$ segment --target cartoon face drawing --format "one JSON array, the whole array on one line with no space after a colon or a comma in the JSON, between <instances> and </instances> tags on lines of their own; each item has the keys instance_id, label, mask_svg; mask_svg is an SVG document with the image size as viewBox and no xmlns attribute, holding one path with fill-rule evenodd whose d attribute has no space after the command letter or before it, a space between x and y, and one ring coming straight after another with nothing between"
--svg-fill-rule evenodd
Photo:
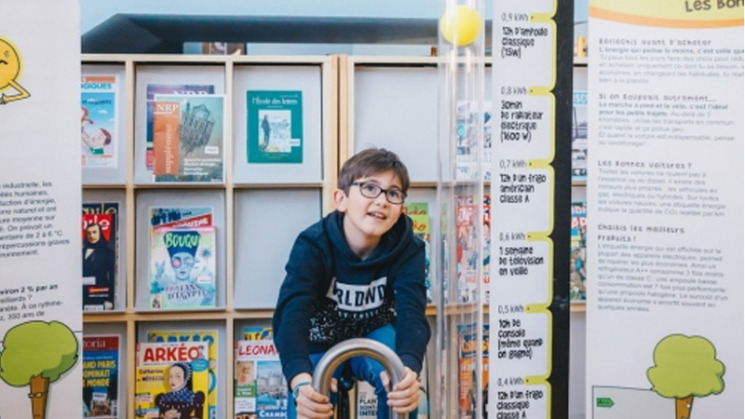
<instances>
[{"instance_id":1,"label":"cartoon face drawing","mask_svg":"<svg viewBox=\"0 0 745 419\"><path fill-rule=\"evenodd\" d=\"M22 65L22 60L21 56L9 40L0 37L0 92L11 88L15 90L15 94L0 93L0 105L14 101L30 97L30 93L19 84L18 79L20 77Z\"/></svg>"},{"instance_id":2,"label":"cartoon face drawing","mask_svg":"<svg viewBox=\"0 0 745 419\"><path fill-rule=\"evenodd\" d=\"M18 54L13 46L7 41L1 38L0 39L0 89L3 89L9 86L20 74L20 62Z\"/></svg>"}]
</instances>

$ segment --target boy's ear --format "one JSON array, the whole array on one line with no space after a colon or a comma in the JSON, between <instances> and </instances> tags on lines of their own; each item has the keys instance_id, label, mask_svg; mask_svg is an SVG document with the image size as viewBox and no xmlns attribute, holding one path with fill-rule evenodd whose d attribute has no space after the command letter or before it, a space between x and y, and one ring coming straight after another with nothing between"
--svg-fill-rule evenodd
<instances>
[{"instance_id":1,"label":"boy's ear","mask_svg":"<svg viewBox=\"0 0 745 419\"><path fill-rule=\"evenodd\" d=\"M346 202L348 198L344 191L340 189L336 189L333 193L333 199L337 209L341 212L345 212L347 208Z\"/></svg>"}]
</instances>

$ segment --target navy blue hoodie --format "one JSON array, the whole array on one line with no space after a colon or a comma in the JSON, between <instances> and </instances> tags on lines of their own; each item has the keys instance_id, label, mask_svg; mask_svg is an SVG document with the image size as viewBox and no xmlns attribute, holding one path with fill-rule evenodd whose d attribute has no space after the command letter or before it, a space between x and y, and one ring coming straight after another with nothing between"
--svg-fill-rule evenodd
<instances>
[{"instance_id":1,"label":"navy blue hoodie","mask_svg":"<svg viewBox=\"0 0 745 419\"><path fill-rule=\"evenodd\" d=\"M348 247L343 230L343 213L335 211L299 234L293 246L286 268L286 276L281 288L273 319L274 339L279 352L284 374L288 381L301 372L312 373L312 365L309 359L310 354L325 351L335 344L350 338L363 337L373 330L390 322L396 330L396 352L405 366L417 373L421 370L422 361L431 332L425 314L426 303L424 242L413 234L411 218L402 214L390 230L381 237L381 241L368 258L362 260Z\"/></svg>"}]
</instances>

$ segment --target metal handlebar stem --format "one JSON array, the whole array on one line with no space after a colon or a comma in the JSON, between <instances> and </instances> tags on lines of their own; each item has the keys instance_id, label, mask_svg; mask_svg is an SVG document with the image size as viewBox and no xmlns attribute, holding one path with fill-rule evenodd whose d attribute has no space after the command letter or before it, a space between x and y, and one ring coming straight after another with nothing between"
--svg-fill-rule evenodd
<instances>
[{"instance_id":1,"label":"metal handlebar stem","mask_svg":"<svg viewBox=\"0 0 745 419\"><path fill-rule=\"evenodd\" d=\"M365 338L355 338L338 343L326 352L317 365L312 384L316 391L328 397L330 392L330 386L334 371L345 361L352 357L365 356L380 362L387 371L391 379L391 386L393 386L404 378L406 372L404 366L394 351L380 342ZM391 406L390 411L390 418L407 419L407 414L396 414Z\"/></svg>"}]
</instances>

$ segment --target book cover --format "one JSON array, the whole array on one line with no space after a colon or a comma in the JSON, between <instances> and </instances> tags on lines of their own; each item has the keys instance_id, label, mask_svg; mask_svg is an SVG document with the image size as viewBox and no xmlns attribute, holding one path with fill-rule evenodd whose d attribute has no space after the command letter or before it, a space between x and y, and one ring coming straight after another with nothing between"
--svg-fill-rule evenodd
<instances>
[{"instance_id":1,"label":"book cover","mask_svg":"<svg viewBox=\"0 0 745 419\"><path fill-rule=\"evenodd\" d=\"M273 330L271 326L244 326L242 330L243 340L273 340Z\"/></svg>"},{"instance_id":2,"label":"book cover","mask_svg":"<svg viewBox=\"0 0 745 419\"><path fill-rule=\"evenodd\" d=\"M427 292L427 302L432 303L431 283L432 284L430 271L431 249L431 222L427 202L406 202L403 207L403 211L412 219L412 227L415 235L424 241L425 245L425 281Z\"/></svg>"},{"instance_id":3,"label":"book cover","mask_svg":"<svg viewBox=\"0 0 745 419\"><path fill-rule=\"evenodd\" d=\"M476 378L476 367L479 338L476 332L478 326L474 323L457 325L458 353L458 381L459 419L473 419L477 417L476 406L477 393ZM482 357L482 391L483 405L482 418L488 418L486 410L488 402L488 388L489 324L483 324L483 339L481 343Z\"/></svg>"},{"instance_id":4,"label":"book cover","mask_svg":"<svg viewBox=\"0 0 745 419\"><path fill-rule=\"evenodd\" d=\"M223 178L224 122L224 95L171 95L157 94L153 103L153 173L155 181L162 182L221 182Z\"/></svg>"},{"instance_id":5,"label":"book cover","mask_svg":"<svg viewBox=\"0 0 745 419\"><path fill-rule=\"evenodd\" d=\"M206 342L208 345L208 389L207 395L208 419L216 419L217 402L218 352L218 330L151 330L147 332L147 341L160 343L167 342Z\"/></svg>"},{"instance_id":6,"label":"book cover","mask_svg":"<svg viewBox=\"0 0 745 419\"><path fill-rule=\"evenodd\" d=\"M475 195L462 195L457 197L456 210L456 228L457 290L456 302L464 303L477 302L479 281L481 281L481 292L482 302L489 303L489 291L490 275L489 271L490 261L490 219L491 203L489 195L485 193L482 204L482 214L481 219L483 224L481 240L479 244L477 219L479 211ZM479 261L479 250L481 250L481 261ZM479 268L481 268L481 278L479 278Z\"/></svg>"},{"instance_id":7,"label":"book cover","mask_svg":"<svg viewBox=\"0 0 745 419\"><path fill-rule=\"evenodd\" d=\"M135 418L193 418L204 419L208 418L206 399L209 387L208 366L208 342L167 342L157 343L147 342L137 343L136 350L135 385Z\"/></svg>"},{"instance_id":8,"label":"book cover","mask_svg":"<svg viewBox=\"0 0 745 419\"><path fill-rule=\"evenodd\" d=\"M571 301L586 301L586 233L587 229L586 208L586 202L576 202L571 205L570 256L570 274L569 278L570 288L569 296Z\"/></svg>"},{"instance_id":9,"label":"book cover","mask_svg":"<svg viewBox=\"0 0 745 419\"><path fill-rule=\"evenodd\" d=\"M150 210L150 217L151 231L158 227L185 228L193 228L213 225L213 209L210 207L152 207Z\"/></svg>"},{"instance_id":10,"label":"book cover","mask_svg":"<svg viewBox=\"0 0 745 419\"><path fill-rule=\"evenodd\" d=\"M117 138L117 77L113 75L82 75L81 80L81 155L83 168L116 168L118 164L117 149L119 138Z\"/></svg>"},{"instance_id":11,"label":"book cover","mask_svg":"<svg viewBox=\"0 0 745 419\"><path fill-rule=\"evenodd\" d=\"M588 125L587 96L587 91L574 91L573 96L572 141L571 139L572 149L572 155L571 159L572 169L572 181L587 181Z\"/></svg>"},{"instance_id":12,"label":"book cover","mask_svg":"<svg viewBox=\"0 0 745 419\"><path fill-rule=\"evenodd\" d=\"M491 178L491 145L492 141L491 112L491 102L485 101L483 105L483 116L480 117L476 109L477 103L473 101L458 101L456 105L456 136L457 140L456 153L456 180L478 180L479 158L481 158L481 168L484 180L488 182ZM483 131L483 147L478 146L478 130L481 124Z\"/></svg>"},{"instance_id":13,"label":"book cover","mask_svg":"<svg viewBox=\"0 0 745 419\"><path fill-rule=\"evenodd\" d=\"M119 248L118 237L118 203L83 203L82 208L82 296L83 311L98 311L113 310L115 306L115 296L117 284L117 272Z\"/></svg>"},{"instance_id":14,"label":"book cover","mask_svg":"<svg viewBox=\"0 0 745 419\"><path fill-rule=\"evenodd\" d=\"M153 231L151 238L150 267L150 307L154 309L188 309L211 308L216 307L216 263L215 228L211 226L190 228L157 227Z\"/></svg>"},{"instance_id":15,"label":"book cover","mask_svg":"<svg viewBox=\"0 0 745 419\"><path fill-rule=\"evenodd\" d=\"M247 163L302 163L303 145L302 91L273 91L259 90L257 91L247 91Z\"/></svg>"},{"instance_id":16,"label":"book cover","mask_svg":"<svg viewBox=\"0 0 745 419\"><path fill-rule=\"evenodd\" d=\"M375 388L367 382L362 380L358 380L355 385L356 401L356 418L377 418L377 409L378 403L377 396L375 393Z\"/></svg>"},{"instance_id":17,"label":"book cover","mask_svg":"<svg viewBox=\"0 0 745 419\"><path fill-rule=\"evenodd\" d=\"M120 344L122 338L118 335L83 335L83 352L82 356L83 362L82 366L83 370L83 406L84 417L114 419L119 418L119 403L121 399L119 391L120 385L119 378L120 356L121 349Z\"/></svg>"},{"instance_id":18,"label":"book cover","mask_svg":"<svg viewBox=\"0 0 745 419\"><path fill-rule=\"evenodd\" d=\"M234 409L236 418L244 418L253 414L260 418L287 418L288 396L287 383L282 373L278 352L272 340L240 340L235 342L235 380Z\"/></svg>"},{"instance_id":19,"label":"book cover","mask_svg":"<svg viewBox=\"0 0 745 419\"><path fill-rule=\"evenodd\" d=\"M147 170L152 170L154 157L153 142L153 105L156 94L170 94L191 95L214 94L215 90L213 85L199 84L147 84L146 89L146 129L145 136L146 150L145 161Z\"/></svg>"}]
</instances>

